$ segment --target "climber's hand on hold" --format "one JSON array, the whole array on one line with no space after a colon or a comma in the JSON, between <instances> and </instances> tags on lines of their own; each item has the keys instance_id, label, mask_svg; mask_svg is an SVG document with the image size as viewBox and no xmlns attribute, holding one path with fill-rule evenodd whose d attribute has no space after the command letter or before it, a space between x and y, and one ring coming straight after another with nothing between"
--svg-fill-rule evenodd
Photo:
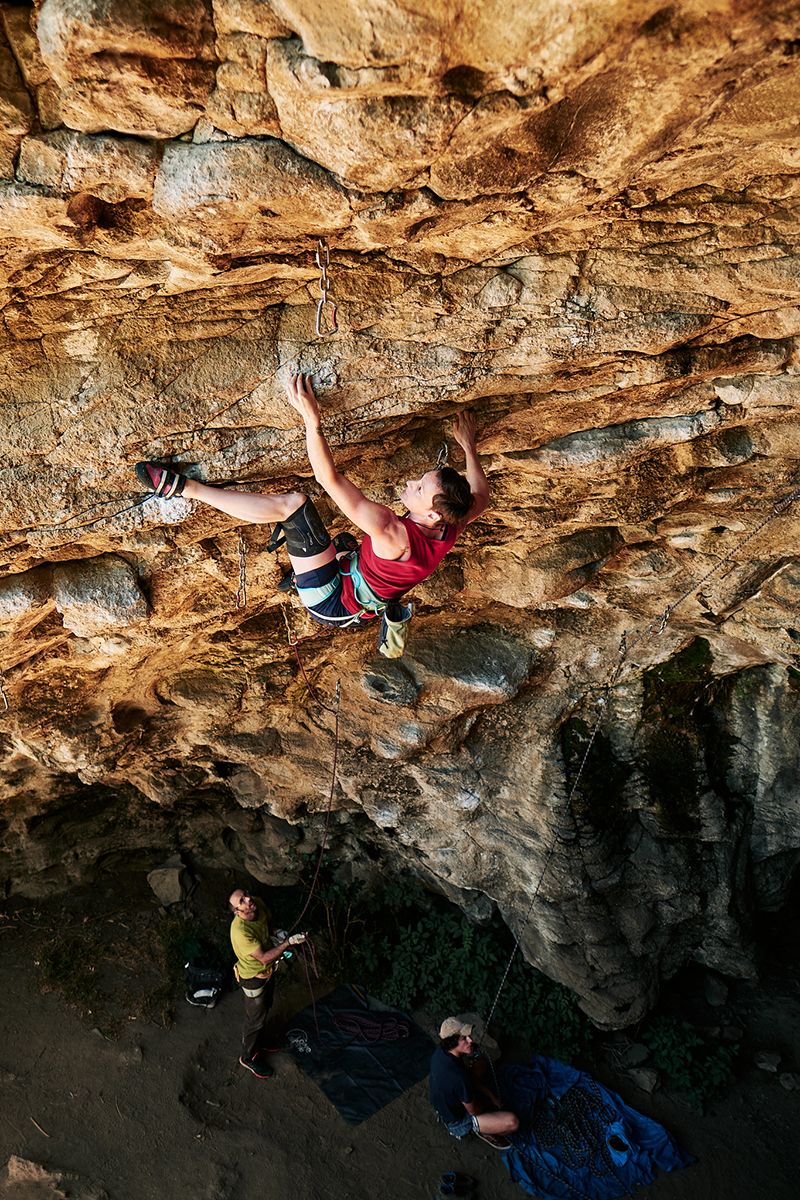
<instances>
[{"instance_id":1,"label":"climber's hand on hold","mask_svg":"<svg viewBox=\"0 0 800 1200\"><path fill-rule=\"evenodd\" d=\"M291 374L288 379L286 387L287 398L290 404L301 416L306 424L319 422L319 406L314 393L310 375Z\"/></svg>"},{"instance_id":2,"label":"climber's hand on hold","mask_svg":"<svg viewBox=\"0 0 800 1200\"><path fill-rule=\"evenodd\" d=\"M453 427L453 436L455 440L465 451L468 449L474 449L475 444L476 424L474 415L469 411L465 411L458 414Z\"/></svg>"}]
</instances>

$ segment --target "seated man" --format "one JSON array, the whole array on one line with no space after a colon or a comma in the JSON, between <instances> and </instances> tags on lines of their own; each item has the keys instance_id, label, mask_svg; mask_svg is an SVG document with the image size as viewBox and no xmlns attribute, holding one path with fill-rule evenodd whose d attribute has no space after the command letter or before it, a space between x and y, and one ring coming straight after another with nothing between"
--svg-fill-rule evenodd
<instances>
[{"instance_id":1,"label":"seated man","mask_svg":"<svg viewBox=\"0 0 800 1200\"><path fill-rule=\"evenodd\" d=\"M463 1139L469 1132L474 1132L490 1145L501 1150L510 1149L510 1143L504 1134L516 1132L520 1124L514 1112L499 1110L500 1101L485 1084L476 1080L468 1064L474 1057L473 1028L472 1024L462 1024L458 1018L449 1018L443 1022L439 1032L440 1044L432 1056L429 1084L431 1103L452 1136Z\"/></svg>"},{"instance_id":2,"label":"seated man","mask_svg":"<svg viewBox=\"0 0 800 1200\"><path fill-rule=\"evenodd\" d=\"M358 550L340 566L337 551L312 501L302 492L267 495L210 487L153 462L137 463L136 477L156 495L171 498L179 495L205 503L241 521L282 524L299 597L314 619L322 624L345 627L373 618L382 603L396 604L406 592L432 574L465 527L483 512L488 502L489 484L475 453L475 425L471 414L459 414L453 434L466 455L466 478L448 466L426 471L418 480L409 480L397 496L408 514L399 518L388 506L371 501L337 469L322 430L318 404L308 376L291 375L287 387L288 402L300 413L305 425L308 456L317 481L346 516L366 534Z\"/></svg>"}]
</instances>

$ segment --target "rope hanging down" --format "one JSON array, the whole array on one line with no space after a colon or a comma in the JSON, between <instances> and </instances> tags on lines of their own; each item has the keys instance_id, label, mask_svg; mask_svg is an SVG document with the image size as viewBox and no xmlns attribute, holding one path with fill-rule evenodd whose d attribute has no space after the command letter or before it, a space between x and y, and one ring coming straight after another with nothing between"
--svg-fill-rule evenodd
<instances>
[{"instance_id":1,"label":"rope hanging down","mask_svg":"<svg viewBox=\"0 0 800 1200\"><path fill-rule=\"evenodd\" d=\"M629 640L627 632L622 633L616 662L610 670L597 701L599 712L592 729L577 771L566 799L560 810L565 817L572 815L572 803L592 748L604 718L611 691L619 681L623 668L633 649L645 640L663 635L674 611L733 559L735 555L777 517L785 513L800 496L800 487L783 497L773 505L766 517L744 536L698 580L685 590L677 600L667 605L661 617L649 624L645 629ZM528 906L519 927L521 932L527 925L561 833L557 823L547 848L543 865ZM514 943L492 1003L484 1028L488 1030L515 958L520 948L520 937L514 933Z\"/></svg>"},{"instance_id":2,"label":"rope hanging down","mask_svg":"<svg viewBox=\"0 0 800 1200\"><path fill-rule=\"evenodd\" d=\"M337 679L335 695L335 709L325 706L326 710L334 713L334 745L329 792L325 816L322 839L318 853L316 866L305 902L300 912L290 927L289 933L293 932L299 926L310 906L318 883L321 867L329 836L334 796L337 779L337 775L340 739L340 704L341 684Z\"/></svg>"}]
</instances>

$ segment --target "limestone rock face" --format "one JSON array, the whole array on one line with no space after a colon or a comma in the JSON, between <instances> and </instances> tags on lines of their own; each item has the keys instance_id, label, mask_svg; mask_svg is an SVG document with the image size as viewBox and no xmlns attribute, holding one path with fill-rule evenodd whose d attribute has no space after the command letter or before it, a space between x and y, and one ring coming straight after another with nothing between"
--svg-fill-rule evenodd
<instances>
[{"instance_id":1,"label":"limestone rock face","mask_svg":"<svg viewBox=\"0 0 800 1200\"><path fill-rule=\"evenodd\" d=\"M211 13L209 0L135 0L121 5L100 0L44 0L38 15L37 33L43 60L61 90L61 109L66 125L92 133L103 129L154 137L171 137L193 127L211 90L214 73Z\"/></svg>"},{"instance_id":2,"label":"limestone rock face","mask_svg":"<svg viewBox=\"0 0 800 1200\"><path fill-rule=\"evenodd\" d=\"M694 959L723 976L755 972L757 912L784 904L800 862L800 564L800 198L798 4L765 5L758 0L482 3L262 0L45 0L31 8L0 2L0 684L3 889L37 895L84 880L98 860L148 847L155 867L171 853L245 869L267 885L293 878L295 856L318 846L331 785L337 681L340 741L329 852L364 873L375 860L404 865L482 920L496 904L533 963L574 989L598 1024L626 1026L654 1001L661 981ZM399 662L377 656L374 629L335 633L312 626L297 602L281 595L267 527L237 523L192 501L146 499L131 473L137 459L169 459L203 480L272 491L309 490L334 528L346 525L316 488L284 383L295 369L312 374L338 467L381 503L435 463L455 413L472 407L493 504L418 592L409 651ZM337 335L315 336L318 238L327 239Z\"/></svg>"}]
</instances>

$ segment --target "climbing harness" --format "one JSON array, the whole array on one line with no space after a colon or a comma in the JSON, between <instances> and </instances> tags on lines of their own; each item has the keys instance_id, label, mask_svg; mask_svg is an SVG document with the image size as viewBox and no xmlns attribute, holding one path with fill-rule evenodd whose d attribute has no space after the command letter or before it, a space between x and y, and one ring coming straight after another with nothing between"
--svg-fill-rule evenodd
<instances>
[{"instance_id":1,"label":"climbing harness","mask_svg":"<svg viewBox=\"0 0 800 1200\"><path fill-rule=\"evenodd\" d=\"M237 608L244 609L247 604L246 556L247 549L243 534L239 531L238 541L239 584L236 596Z\"/></svg>"},{"instance_id":2,"label":"climbing harness","mask_svg":"<svg viewBox=\"0 0 800 1200\"><path fill-rule=\"evenodd\" d=\"M330 263L330 252L327 242L324 238L319 238L317 245L317 249L315 253L315 262L320 271L319 287L320 295L316 309L315 330L317 338L331 336L338 331L337 314L337 306L330 297L332 285L328 270ZM330 309L326 322L326 309Z\"/></svg>"},{"instance_id":3,"label":"climbing harness","mask_svg":"<svg viewBox=\"0 0 800 1200\"><path fill-rule=\"evenodd\" d=\"M603 721L611 692L620 680L624 666L629 661L632 650L646 640L663 635L674 611L731 561L737 553L775 519L789 509L800 497L799 487L777 501L763 519L745 535L698 580L691 584L677 599L666 606L661 616L648 624L646 628L630 639L627 631L622 634L616 660L609 672L597 698L598 713L564 804L560 807L561 813L574 819L572 803L594 743ZM527 926L542 884L559 840L567 840L557 822L546 851L543 865L527 908L519 926L520 932ZM520 937L514 933L514 944L507 961L484 1027L488 1031L511 968L520 947Z\"/></svg>"},{"instance_id":4,"label":"climbing harness","mask_svg":"<svg viewBox=\"0 0 800 1200\"><path fill-rule=\"evenodd\" d=\"M358 617L369 612L381 616L381 622L378 649L385 658L394 659L402 657L407 641L414 609L411 602L404 604L400 601L388 601L376 595L361 573L359 561L359 550L355 549L340 559L340 574L349 576L352 581L354 595L362 610ZM349 566L349 571L343 565L346 560Z\"/></svg>"}]
</instances>

